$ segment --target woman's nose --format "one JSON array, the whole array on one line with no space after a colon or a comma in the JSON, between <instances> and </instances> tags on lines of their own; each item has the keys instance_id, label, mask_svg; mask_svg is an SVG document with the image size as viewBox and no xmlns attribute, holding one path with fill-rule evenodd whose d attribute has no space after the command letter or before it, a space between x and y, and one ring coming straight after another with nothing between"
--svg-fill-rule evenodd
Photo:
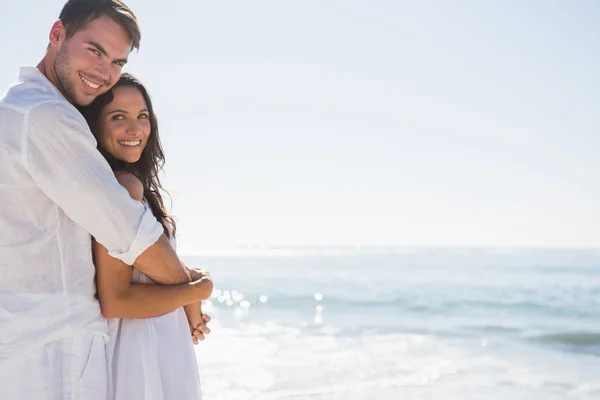
<instances>
[{"instance_id":1,"label":"woman's nose","mask_svg":"<svg viewBox=\"0 0 600 400\"><path fill-rule=\"evenodd\" d=\"M137 135L141 133L143 131L142 130L141 126L137 120L131 121L128 125L126 132L129 134L133 135Z\"/></svg>"}]
</instances>

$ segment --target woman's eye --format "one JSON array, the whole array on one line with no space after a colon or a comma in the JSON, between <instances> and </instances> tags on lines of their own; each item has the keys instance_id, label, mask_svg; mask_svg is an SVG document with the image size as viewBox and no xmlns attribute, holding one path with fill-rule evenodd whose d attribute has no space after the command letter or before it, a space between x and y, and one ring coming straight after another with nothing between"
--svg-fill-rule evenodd
<instances>
[{"instance_id":1,"label":"woman's eye","mask_svg":"<svg viewBox=\"0 0 600 400\"><path fill-rule=\"evenodd\" d=\"M121 120L125 119L124 115L120 114L116 114L118 115L115 115L110 119L115 120Z\"/></svg>"},{"instance_id":2,"label":"woman's eye","mask_svg":"<svg viewBox=\"0 0 600 400\"><path fill-rule=\"evenodd\" d=\"M149 117L149 115L147 114L140 114L139 118L142 119L148 119Z\"/></svg>"}]
</instances>

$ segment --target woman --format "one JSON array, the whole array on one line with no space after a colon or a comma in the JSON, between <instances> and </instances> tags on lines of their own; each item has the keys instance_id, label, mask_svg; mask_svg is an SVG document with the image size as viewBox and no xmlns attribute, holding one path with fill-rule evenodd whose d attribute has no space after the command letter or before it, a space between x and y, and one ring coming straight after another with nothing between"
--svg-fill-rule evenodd
<instances>
[{"instance_id":1,"label":"woman","mask_svg":"<svg viewBox=\"0 0 600 400\"><path fill-rule=\"evenodd\" d=\"M107 350L110 372L110 399L142 400L201 399L199 376L187 316L193 323L192 332L195 340L202 335L195 327L202 324L200 301L209 297L212 291L212 282L208 274L195 270L195 276L199 279L189 284L162 286L156 285L140 271L110 256L103 246L94 241L94 258L96 267L98 293L102 312L109 320L109 333L111 338ZM128 190L132 198L146 202L174 244L176 225L172 217L166 212L160 192L162 188L158 175L165 161L159 138L157 122L150 98L144 86L131 75L123 74L112 90L96 99L91 105L81 110L97 140L99 149L111 166L119 183Z\"/></svg>"}]
</instances>

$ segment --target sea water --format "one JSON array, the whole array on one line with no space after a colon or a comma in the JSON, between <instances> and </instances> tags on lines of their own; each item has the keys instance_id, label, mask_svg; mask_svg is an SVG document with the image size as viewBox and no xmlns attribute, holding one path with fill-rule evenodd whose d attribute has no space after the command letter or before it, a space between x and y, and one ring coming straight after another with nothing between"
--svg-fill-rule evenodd
<instances>
[{"instance_id":1,"label":"sea water","mask_svg":"<svg viewBox=\"0 0 600 400\"><path fill-rule=\"evenodd\" d=\"M600 399L600 251L586 250L407 249L389 248L268 248L264 249L243 249L226 254L183 257L187 264L208 269L212 273L216 290L203 307L213 316L212 333L196 348L205 400L280 399L347 399L351 400L402 399L545 399Z\"/></svg>"}]
</instances>

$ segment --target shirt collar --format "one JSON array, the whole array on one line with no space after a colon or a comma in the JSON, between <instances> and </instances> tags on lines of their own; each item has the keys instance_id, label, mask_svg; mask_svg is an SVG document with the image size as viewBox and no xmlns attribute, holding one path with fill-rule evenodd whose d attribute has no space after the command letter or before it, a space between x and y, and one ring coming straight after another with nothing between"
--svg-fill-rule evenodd
<instances>
[{"instance_id":1,"label":"shirt collar","mask_svg":"<svg viewBox=\"0 0 600 400\"><path fill-rule=\"evenodd\" d=\"M60 96L66 100L64 96L48 79L39 69L33 66L21 66L19 72L19 81L25 82L26 81L34 81L40 84L49 90Z\"/></svg>"}]
</instances>

